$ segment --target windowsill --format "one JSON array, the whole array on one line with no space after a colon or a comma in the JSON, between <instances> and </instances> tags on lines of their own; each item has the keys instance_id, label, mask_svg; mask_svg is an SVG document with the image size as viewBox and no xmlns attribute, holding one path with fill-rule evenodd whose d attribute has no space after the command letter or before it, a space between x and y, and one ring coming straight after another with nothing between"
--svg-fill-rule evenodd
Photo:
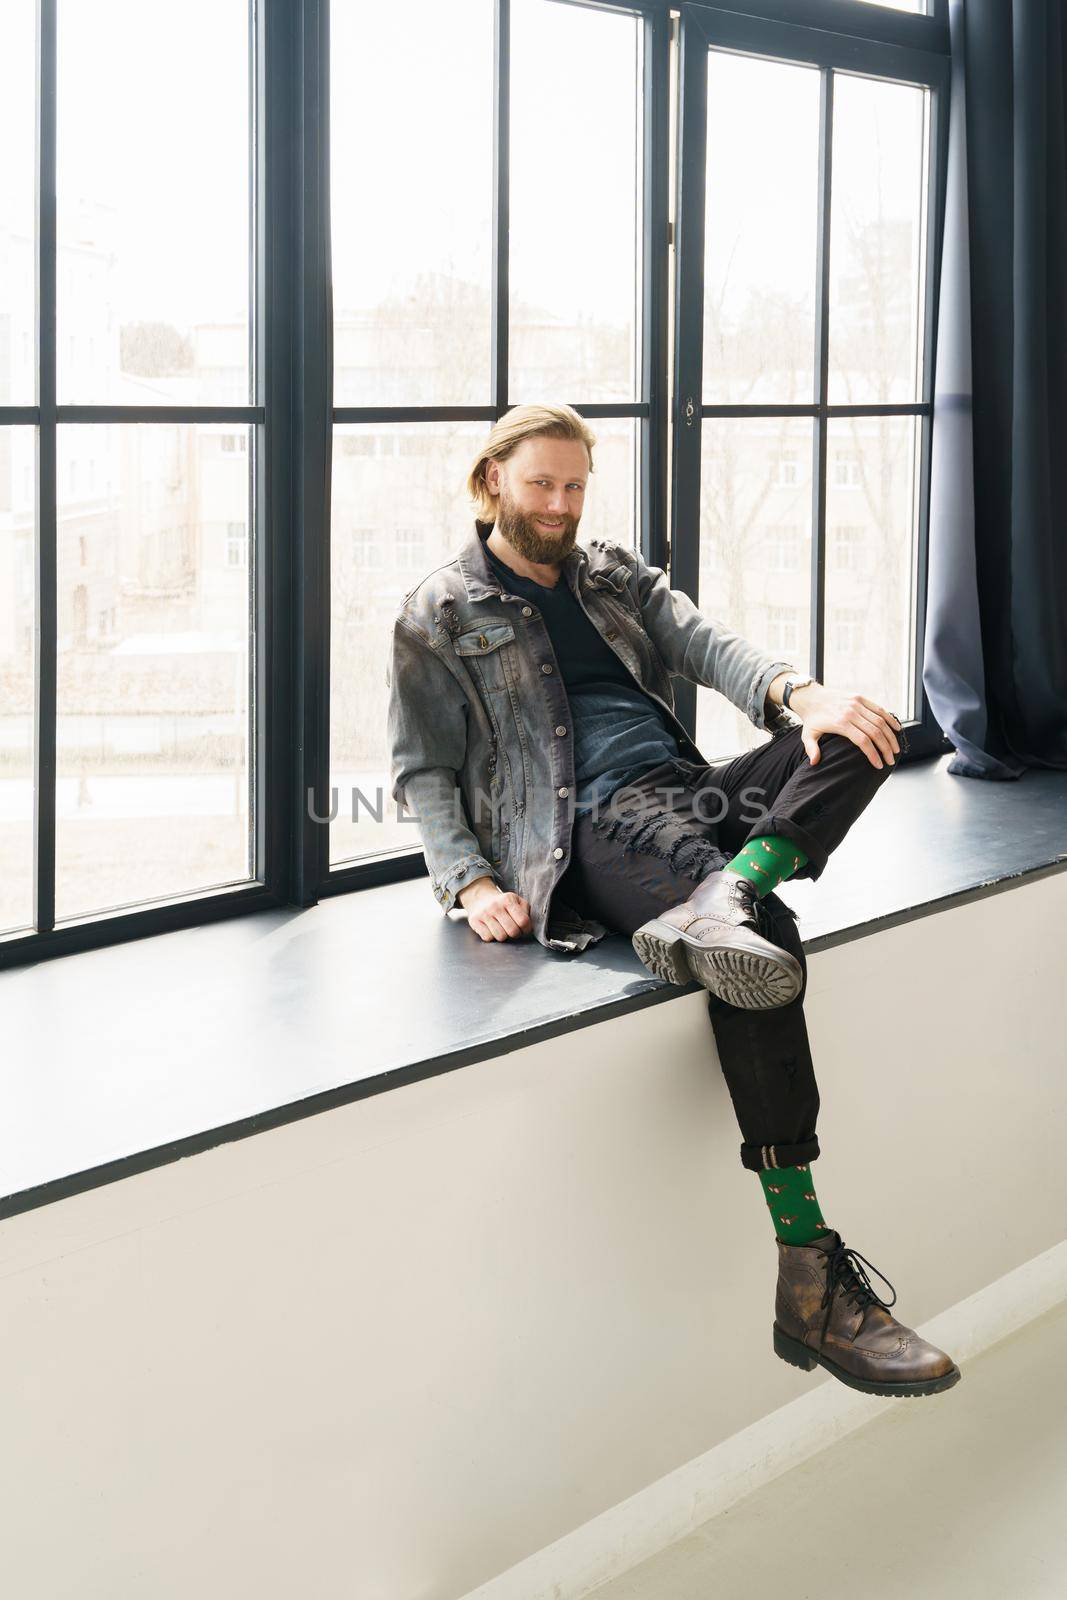
<instances>
[{"instance_id":1,"label":"windowsill","mask_svg":"<svg viewBox=\"0 0 1067 1600\"><path fill-rule=\"evenodd\" d=\"M424 877L324 900L309 910L266 911L0 973L7 1038L23 1042L6 1060L0 1111L0 1217L12 1215L235 1139L688 993L649 977L624 938L614 936L576 957L549 952L534 943L484 945L470 934L462 915L441 916ZM1033 769L1013 784L950 777L947 754L895 774L832 857L820 883L788 882L778 892L796 908L809 954L1067 868L1067 773Z\"/></svg>"}]
</instances>

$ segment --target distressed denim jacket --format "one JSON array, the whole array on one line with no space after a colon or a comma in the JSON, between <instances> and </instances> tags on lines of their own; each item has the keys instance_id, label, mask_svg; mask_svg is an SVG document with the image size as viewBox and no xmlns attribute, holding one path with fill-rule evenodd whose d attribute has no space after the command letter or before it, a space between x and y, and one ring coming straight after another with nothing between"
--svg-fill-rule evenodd
<instances>
[{"instance_id":1,"label":"distressed denim jacket","mask_svg":"<svg viewBox=\"0 0 1067 1600\"><path fill-rule=\"evenodd\" d=\"M392 799L415 814L435 897L445 913L455 906L459 890L484 875L528 899L535 939L547 948L576 952L604 937L608 930L552 897L570 859L575 787L570 704L547 629L535 605L504 590L483 548L493 525L475 521L473 535L456 557L430 574L406 597L395 620L386 679L389 689L388 734ZM793 726L792 717L772 707L772 719L765 720L765 691L774 677L795 664L766 654L720 623L704 616L688 596L670 588L666 575L626 547L606 540L575 547L562 564L560 580L569 583L586 615L644 690L661 707L685 758L707 764L675 714L672 674L719 691L761 729Z\"/></svg>"}]
</instances>

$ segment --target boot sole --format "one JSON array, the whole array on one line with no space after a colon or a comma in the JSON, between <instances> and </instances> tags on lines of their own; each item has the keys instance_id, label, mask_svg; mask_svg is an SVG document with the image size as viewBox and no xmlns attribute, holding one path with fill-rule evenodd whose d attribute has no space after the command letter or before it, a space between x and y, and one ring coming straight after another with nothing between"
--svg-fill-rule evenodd
<instances>
[{"instance_id":1,"label":"boot sole","mask_svg":"<svg viewBox=\"0 0 1067 1600\"><path fill-rule=\"evenodd\" d=\"M773 1329L774 1352L786 1362L805 1371L812 1371L818 1364L849 1387L870 1394L895 1397L922 1396L938 1393L953 1387L963 1375L954 1364L949 1372L937 1378L907 1383L878 1382L857 1377L783 1332L775 1322Z\"/></svg>"},{"instance_id":2,"label":"boot sole","mask_svg":"<svg viewBox=\"0 0 1067 1600\"><path fill-rule=\"evenodd\" d=\"M784 951L781 960L751 952L724 948L705 950L688 941L680 930L659 919L653 919L637 930L632 939L634 949L645 968L663 980L682 986L695 981L730 1004L743 1009L760 1010L773 1008L789 1003L801 991L802 977L798 966Z\"/></svg>"},{"instance_id":3,"label":"boot sole","mask_svg":"<svg viewBox=\"0 0 1067 1600\"><path fill-rule=\"evenodd\" d=\"M633 935L632 946L645 968L658 978L682 987L696 981L687 961L686 947L678 931L655 919L642 927Z\"/></svg>"}]
</instances>

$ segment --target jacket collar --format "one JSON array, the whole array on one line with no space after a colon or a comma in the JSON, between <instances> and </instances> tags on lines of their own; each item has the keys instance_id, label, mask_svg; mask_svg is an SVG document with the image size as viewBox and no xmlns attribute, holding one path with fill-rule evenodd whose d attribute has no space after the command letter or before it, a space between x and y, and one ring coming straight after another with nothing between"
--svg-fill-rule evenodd
<instances>
[{"instance_id":1,"label":"jacket collar","mask_svg":"<svg viewBox=\"0 0 1067 1600\"><path fill-rule=\"evenodd\" d=\"M475 518L473 533L459 554L458 561L468 600L477 601L490 597L500 597L502 592L499 579L486 554L485 543L494 525ZM591 568L590 552L577 544L561 564L561 574L569 583L573 591L577 589L578 577L586 568Z\"/></svg>"}]
</instances>

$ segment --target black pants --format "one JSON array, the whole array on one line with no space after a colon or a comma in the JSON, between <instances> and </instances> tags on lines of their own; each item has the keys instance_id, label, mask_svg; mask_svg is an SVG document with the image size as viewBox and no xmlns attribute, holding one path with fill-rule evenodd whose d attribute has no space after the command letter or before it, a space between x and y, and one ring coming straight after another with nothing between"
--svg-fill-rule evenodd
<instances>
[{"instance_id":1,"label":"black pants","mask_svg":"<svg viewBox=\"0 0 1067 1600\"><path fill-rule=\"evenodd\" d=\"M668 761L616 795L597 812L575 815L571 861L559 889L563 900L626 936L658 913L687 899L695 885L734 856L751 839L770 833L794 840L810 859L794 876L818 879L833 851L894 768L876 768L852 741L837 733L820 736L820 760L813 766L802 744L800 726L781 730L768 742L726 762L704 767L685 760ZM811 1162L820 1155L816 1129L819 1100L803 1009L808 969L794 912L772 891L756 900L757 924L762 935L794 955L804 971L801 991L789 1005L758 1011L735 1007L709 992L708 1003L721 1064L743 1137L741 1163L749 1169Z\"/></svg>"}]
</instances>

